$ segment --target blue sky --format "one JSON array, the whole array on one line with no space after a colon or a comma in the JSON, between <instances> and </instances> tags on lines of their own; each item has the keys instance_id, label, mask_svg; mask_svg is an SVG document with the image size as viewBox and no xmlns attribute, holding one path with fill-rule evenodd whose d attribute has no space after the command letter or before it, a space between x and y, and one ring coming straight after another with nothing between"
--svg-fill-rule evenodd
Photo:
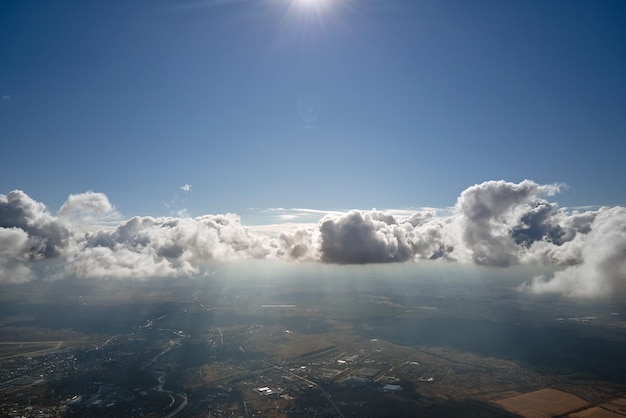
<instances>
[{"instance_id":1,"label":"blue sky","mask_svg":"<svg viewBox=\"0 0 626 418\"><path fill-rule=\"evenodd\" d=\"M626 4L621 1L456 1L342 0L308 1L285 0L123 1L94 2L76 1L32 2L11 0L0 3L0 138L2 145L0 193L21 189L56 212L70 193L103 192L124 215L169 215L173 209L187 208L190 215L230 212L249 214L251 208L313 208L317 209L449 207L466 187L495 178L515 182L528 178L542 184L567 183L557 199L561 206L594 205L623 205L626 201L626 172L623 161L626 150ZM185 183L193 186L189 194L180 190Z\"/></svg>"}]
</instances>

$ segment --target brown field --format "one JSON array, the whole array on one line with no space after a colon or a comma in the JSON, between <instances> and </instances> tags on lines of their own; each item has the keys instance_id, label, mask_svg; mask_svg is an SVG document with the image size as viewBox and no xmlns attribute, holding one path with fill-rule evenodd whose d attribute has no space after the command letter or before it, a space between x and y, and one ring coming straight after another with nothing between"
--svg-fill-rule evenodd
<instances>
[{"instance_id":1,"label":"brown field","mask_svg":"<svg viewBox=\"0 0 626 418\"><path fill-rule=\"evenodd\" d=\"M619 398L604 403L600 405L599 406L603 408L620 414L626 416L626 398Z\"/></svg>"},{"instance_id":2,"label":"brown field","mask_svg":"<svg viewBox=\"0 0 626 418\"><path fill-rule=\"evenodd\" d=\"M626 398L618 398L601 404L595 407L568 415L568 417L575 418L619 418L626 417Z\"/></svg>"},{"instance_id":3,"label":"brown field","mask_svg":"<svg viewBox=\"0 0 626 418\"><path fill-rule=\"evenodd\" d=\"M582 411L567 415L568 418L622 418L626 415L622 414L619 414L609 411L598 406L589 408Z\"/></svg>"},{"instance_id":4,"label":"brown field","mask_svg":"<svg viewBox=\"0 0 626 418\"><path fill-rule=\"evenodd\" d=\"M508 398L495 402L506 410L520 415L526 418L548 418L565 414L586 407L591 406L588 402L572 394L548 388Z\"/></svg>"}]
</instances>

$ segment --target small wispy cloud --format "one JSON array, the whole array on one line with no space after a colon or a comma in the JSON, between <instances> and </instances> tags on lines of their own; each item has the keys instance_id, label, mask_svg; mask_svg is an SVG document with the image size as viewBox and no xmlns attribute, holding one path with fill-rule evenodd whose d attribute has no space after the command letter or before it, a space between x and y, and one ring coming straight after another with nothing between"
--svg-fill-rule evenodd
<instances>
[{"instance_id":1,"label":"small wispy cloud","mask_svg":"<svg viewBox=\"0 0 626 418\"><path fill-rule=\"evenodd\" d=\"M349 210L342 211L340 210L326 210L306 208L289 208L278 207L274 208L268 208L261 211L272 215L271 216L280 222L285 221L292 221L297 220L301 222L317 222L327 216L335 217L347 214ZM433 215L444 216L450 216L455 208L439 208L425 207L418 209L413 208L407 209L385 209L381 211L399 218L407 218L413 216L418 211L432 212ZM377 211L375 208L371 210Z\"/></svg>"},{"instance_id":2,"label":"small wispy cloud","mask_svg":"<svg viewBox=\"0 0 626 418\"><path fill-rule=\"evenodd\" d=\"M2 98L2 100L8 100L12 99L12 96L10 95L3 95Z\"/></svg>"},{"instance_id":3,"label":"small wispy cloud","mask_svg":"<svg viewBox=\"0 0 626 418\"><path fill-rule=\"evenodd\" d=\"M176 215L180 218L187 218L191 217L189 210L187 208L183 208L176 211Z\"/></svg>"},{"instance_id":4,"label":"small wispy cloud","mask_svg":"<svg viewBox=\"0 0 626 418\"><path fill-rule=\"evenodd\" d=\"M296 214L282 214L278 216L279 219L284 220L294 220L299 218L300 216Z\"/></svg>"},{"instance_id":5,"label":"small wispy cloud","mask_svg":"<svg viewBox=\"0 0 626 418\"><path fill-rule=\"evenodd\" d=\"M278 207L276 208L270 208L264 209L265 212L277 215L284 219L289 219L282 216L286 215L290 215L292 219L296 217L315 217L320 218L327 215L340 215L345 213L348 211L324 210L305 208L286 208Z\"/></svg>"},{"instance_id":6,"label":"small wispy cloud","mask_svg":"<svg viewBox=\"0 0 626 418\"><path fill-rule=\"evenodd\" d=\"M171 202L164 202L165 207L170 211L171 215L181 218L191 217L189 210L186 206L186 201L184 196L179 196L176 192L170 201ZM185 184L179 188L184 192L184 195L189 194L192 190L192 186L189 184Z\"/></svg>"}]
</instances>

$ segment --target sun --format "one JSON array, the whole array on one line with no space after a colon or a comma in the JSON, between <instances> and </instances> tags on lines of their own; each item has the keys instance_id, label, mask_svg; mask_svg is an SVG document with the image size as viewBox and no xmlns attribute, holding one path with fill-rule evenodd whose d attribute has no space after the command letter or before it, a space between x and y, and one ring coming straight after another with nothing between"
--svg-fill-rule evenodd
<instances>
[{"instance_id":1,"label":"sun","mask_svg":"<svg viewBox=\"0 0 626 418\"><path fill-rule=\"evenodd\" d=\"M277 0L286 6L283 10L283 16L281 20L282 31L284 31L285 36L308 43L328 40L328 36L332 29L343 21L342 8L352 0Z\"/></svg>"}]
</instances>

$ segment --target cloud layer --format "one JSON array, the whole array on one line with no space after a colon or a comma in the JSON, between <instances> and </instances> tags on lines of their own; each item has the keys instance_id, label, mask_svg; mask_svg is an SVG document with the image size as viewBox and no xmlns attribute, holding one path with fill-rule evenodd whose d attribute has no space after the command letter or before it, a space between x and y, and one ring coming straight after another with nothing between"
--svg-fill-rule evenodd
<instances>
[{"instance_id":1,"label":"cloud layer","mask_svg":"<svg viewBox=\"0 0 626 418\"><path fill-rule=\"evenodd\" d=\"M559 184L543 185L527 180L518 183L491 181L469 187L460 194L454 207L442 216L436 210L406 211L369 211L329 212L317 223L299 225L271 235L262 234L262 229L245 227L238 216L232 214L192 217L135 217L124 221L103 193L88 192L69 196L55 216L42 204L20 190L0 196L0 282L22 282L38 278L31 267L40 260L59 258L64 269L48 277L75 277L81 279L124 279L145 280L155 277L197 276L206 273L210 261L268 258L342 264L386 263L431 260L503 267L523 264L564 266L551 277L536 277L520 288L525 291L538 294L553 293L580 298L626 296L626 208L620 207L568 212L549 200L563 188ZM116 220L117 227L107 229L104 224Z\"/></svg>"}]
</instances>

